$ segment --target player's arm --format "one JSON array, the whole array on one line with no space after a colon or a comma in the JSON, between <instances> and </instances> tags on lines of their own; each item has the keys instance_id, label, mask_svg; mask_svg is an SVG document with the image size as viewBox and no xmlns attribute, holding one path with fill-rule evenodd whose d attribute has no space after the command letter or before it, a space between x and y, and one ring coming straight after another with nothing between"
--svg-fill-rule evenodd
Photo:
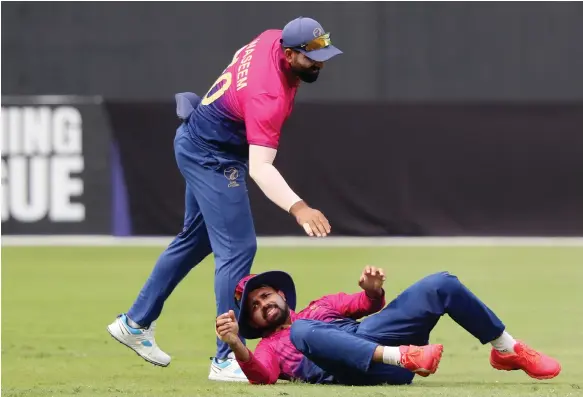
<instances>
[{"instance_id":1,"label":"player's arm","mask_svg":"<svg viewBox=\"0 0 583 397\"><path fill-rule=\"evenodd\" d=\"M290 187L283 177L275 167L273 163L277 154L277 149L270 147L250 144L249 149L249 173L251 177L271 201L287 212L291 212L292 208L297 204L303 201Z\"/></svg>"},{"instance_id":2,"label":"player's arm","mask_svg":"<svg viewBox=\"0 0 583 397\"><path fill-rule=\"evenodd\" d=\"M330 232L330 224L324 215L319 211L308 206L291 188L273 164L276 156L279 143L280 131L286 114L278 97L267 94L261 94L252 98L247 105L245 111L245 119L249 149L249 175L268 198L282 209L294 216L296 220L304 229L308 235L325 236Z\"/></svg>"},{"instance_id":3,"label":"player's arm","mask_svg":"<svg viewBox=\"0 0 583 397\"><path fill-rule=\"evenodd\" d=\"M370 266L366 266L362 273L358 284L364 291L352 294L342 293L327 296L321 299L344 316L350 317L356 319L378 312L385 306L385 292L382 287L385 280L384 270Z\"/></svg>"},{"instance_id":4,"label":"player's arm","mask_svg":"<svg viewBox=\"0 0 583 397\"><path fill-rule=\"evenodd\" d=\"M275 384L279 378L280 372L279 361L277 356L270 345L269 345L262 340L257 346L254 353L244 346L248 353L247 352L249 358L247 361L237 358L238 363L251 384Z\"/></svg>"},{"instance_id":5,"label":"player's arm","mask_svg":"<svg viewBox=\"0 0 583 397\"><path fill-rule=\"evenodd\" d=\"M239 327L232 310L227 313L218 316L216 320L216 335L223 341L228 344L235 356L242 370L251 384L273 384L277 382L280 372L278 358L268 344L263 341L259 343L254 354L243 344L238 335L239 331Z\"/></svg>"},{"instance_id":6,"label":"player's arm","mask_svg":"<svg viewBox=\"0 0 583 397\"><path fill-rule=\"evenodd\" d=\"M277 151L276 149L268 147L255 145L250 145L249 158L249 174L266 196L273 202L281 208L292 215L296 220L304 229L308 235L325 236L330 232L330 226L328 221L324 215L319 211L308 206L289 186L285 180L273 164Z\"/></svg>"}]
</instances>

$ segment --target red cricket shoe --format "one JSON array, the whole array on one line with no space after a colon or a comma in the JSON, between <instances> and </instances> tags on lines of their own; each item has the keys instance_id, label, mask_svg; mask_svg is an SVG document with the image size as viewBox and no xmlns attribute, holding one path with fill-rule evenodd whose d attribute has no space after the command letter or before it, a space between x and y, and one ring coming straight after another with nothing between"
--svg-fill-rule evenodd
<instances>
[{"instance_id":1,"label":"red cricket shoe","mask_svg":"<svg viewBox=\"0 0 583 397\"><path fill-rule=\"evenodd\" d=\"M401 362L403 367L421 376L426 377L436 372L443 353L443 345L439 344L430 344L432 345L420 346L400 346Z\"/></svg>"},{"instance_id":2,"label":"red cricket shoe","mask_svg":"<svg viewBox=\"0 0 583 397\"><path fill-rule=\"evenodd\" d=\"M490 363L495 369L508 371L521 369L529 376L536 379L550 379L555 377L561 372L561 365L557 360L538 352L518 340L514 347L515 353L501 353L494 349L492 349L490 357Z\"/></svg>"}]
</instances>

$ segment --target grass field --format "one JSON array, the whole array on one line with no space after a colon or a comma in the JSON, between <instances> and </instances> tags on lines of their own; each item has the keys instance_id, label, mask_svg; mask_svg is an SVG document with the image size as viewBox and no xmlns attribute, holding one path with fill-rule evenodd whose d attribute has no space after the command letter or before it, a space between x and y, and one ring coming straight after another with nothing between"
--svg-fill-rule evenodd
<instances>
[{"instance_id":1,"label":"grass field","mask_svg":"<svg viewBox=\"0 0 583 397\"><path fill-rule=\"evenodd\" d=\"M385 386L360 388L290 384L267 386L215 383L207 380L210 356L214 353L214 322L213 265L211 257L192 271L170 298L158 323L157 341L174 359L168 368L153 367L112 339L105 328L117 314L130 306L162 249L158 247L72 248L2 247L2 396L169 396L424 396L583 396L583 248L523 247L455 247L313 248L264 248L259 251L253 272L282 268L292 273L298 286L299 307L326 293L358 291L357 280L363 266L369 263L383 267L387 274L386 290L389 298L429 272L448 270L455 274L502 318L512 335L559 359L564 371L554 380L537 381L520 372L500 372L491 368L488 361L489 346L482 346L448 317L444 317L435 329L431 341L445 344L444 357L437 373L429 378L415 379L413 385L402 387Z\"/></svg>"}]
</instances>

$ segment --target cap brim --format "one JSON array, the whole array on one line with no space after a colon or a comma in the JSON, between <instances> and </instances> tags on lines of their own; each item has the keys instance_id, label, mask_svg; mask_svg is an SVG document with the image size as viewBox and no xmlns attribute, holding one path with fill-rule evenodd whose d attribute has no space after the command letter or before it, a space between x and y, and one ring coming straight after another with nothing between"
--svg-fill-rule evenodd
<instances>
[{"instance_id":1,"label":"cap brim","mask_svg":"<svg viewBox=\"0 0 583 397\"><path fill-rule=\"evenodd\" d=\"M339 55L343 53L341 50L334 46L330 45L330 46L317 50L307 52L309 51L300 50L304 55L314 61L319 62L323 62L327 61L333 57Z\"/></svg>"},{"instance_id":2,"label":"cap brim","mask_svg":"<svg viewBox=\"0 0 583 397\"><path fill-rule=\"evenodd\" d=\"M296 296L295 285L290 275L282 271L268 271L257 275L248 281L243 291L241 299L241 306L237 321L239 324L239 332L241 336L247 339L256 339L261 337L261 332L248 324L248 309L245 303L250 292L262 285L268 285L284 293L287 303L291 310L295 310L296 304Z\"/></svg>"}]
</instances>

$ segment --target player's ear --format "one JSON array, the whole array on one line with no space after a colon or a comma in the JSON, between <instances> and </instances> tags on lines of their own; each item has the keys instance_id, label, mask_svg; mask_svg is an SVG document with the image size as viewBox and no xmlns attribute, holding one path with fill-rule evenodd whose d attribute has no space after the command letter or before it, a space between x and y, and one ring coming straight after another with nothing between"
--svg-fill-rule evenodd
<instances>
[{"instance_id":1,"label":"player's ear","mask_svg":"<svg viewBox=\"0 0 583 397\"><path fill-rule=\"evenodd\" d=\"M294 52L293 50L289 48L285 48L284 50L284 54L286 59L289 63L293 63L292 62L294 58Z\"/></svg>"}]
</instances>

